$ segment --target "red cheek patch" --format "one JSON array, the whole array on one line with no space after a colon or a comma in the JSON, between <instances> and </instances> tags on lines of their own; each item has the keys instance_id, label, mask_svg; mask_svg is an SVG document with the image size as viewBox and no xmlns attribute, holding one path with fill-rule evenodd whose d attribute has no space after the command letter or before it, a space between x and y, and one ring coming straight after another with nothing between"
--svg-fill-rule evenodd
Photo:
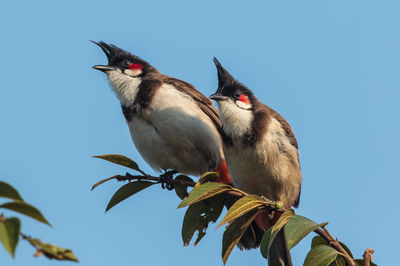
<instances>
[{"instance_id":1,"label":"red cheek patch","mask_svg":"<svg viewBox=\"0 0 400 266\"><path fill-rule=\"evenodd\" d=\"M132 63L130 64L129 65L129 69L134 70L139 70L143 69L143 65L141 64L136 63Z\"/></svg>"},{"instance_id":2,"label":"red cheek patch","mask_svg":"<svg viewBox=\"0 0 400 266\"><path fill-rule=\"evenodd\" d=\"M249 97L243 94L237 99L247 104L250 104L250 102L248 98Z\"/></svg>"}]
</instances>

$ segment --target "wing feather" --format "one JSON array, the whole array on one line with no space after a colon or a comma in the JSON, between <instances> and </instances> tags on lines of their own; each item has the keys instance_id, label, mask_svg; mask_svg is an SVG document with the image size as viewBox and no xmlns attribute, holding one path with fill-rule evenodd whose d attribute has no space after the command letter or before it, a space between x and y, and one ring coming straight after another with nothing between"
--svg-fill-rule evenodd
<instances>
[{"instance_id":1,"label":"wing feather","mask_svg":"<svg viewBox=\"0 0 400 266\"><path fill-rule=\"evenodd\" d=\"M210 118L216 127L220 133L222 129L222 123L219 118L217 109L212 105L212 101L203 94L196 89L193 85L184 81L174 78L166 76L163 82L172 85L180 91L192 97L198 105L203 112Z\"/></svg>"}]
</instances>

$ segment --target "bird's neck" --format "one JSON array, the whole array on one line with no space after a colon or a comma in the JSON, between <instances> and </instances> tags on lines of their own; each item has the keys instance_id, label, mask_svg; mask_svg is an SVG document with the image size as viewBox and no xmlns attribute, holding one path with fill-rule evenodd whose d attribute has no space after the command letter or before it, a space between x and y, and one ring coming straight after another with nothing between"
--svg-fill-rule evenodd
<instances>
[{"instance_id":1,"label":"bird's neck","mask_svg":"<svg viewBox=\"0 0 400 266\"><path fill-rule=\"evenodd\" d=\"M218 103L219 107L219 113L221 120L223 124L223 129L225 133L232 138L238 138L243 136L251 130L253 118L252 110L245 110L240 108L232 101L223 101Z\"/></svg>"},{"instance_id":2,"label":"bird's neck","mask_svg":"<svg viewBox=\"0 0 400 266\"><path fill-rule=\"evenodd\" d=\"M139 89L139 87L142 81L140 77L130 77L121 73L111 72L108 76L109 81L112 88L115 93L123 106L129 106L134 103L137 94Z\"/></svg>"}]
</instances>

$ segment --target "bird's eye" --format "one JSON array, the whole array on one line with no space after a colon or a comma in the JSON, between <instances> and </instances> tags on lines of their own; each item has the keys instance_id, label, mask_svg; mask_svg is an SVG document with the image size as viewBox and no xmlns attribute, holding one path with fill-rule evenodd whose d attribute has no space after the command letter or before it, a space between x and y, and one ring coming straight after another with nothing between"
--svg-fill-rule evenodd
<instances>
[{"instance_id":1,"label":"bird's eye","mask_svg":"<svg viewBox=\"0 0 400 266\"><path fill-rule=\"evenodd\" d=\"M124 60L122 63L122 66L125 68L129 68L129 65L132 63L128 60Z\"/></svg>"},{"instance_id":2,"label":"bird's eye","mask_svg":"<svg viewBox=\"0 0 400 266\"><path fill-rule=\"evenodd\" d=\"M239 92L235 92L234 95L234 96L237 100L241 95Z\"/></svg>"}]
</instances>

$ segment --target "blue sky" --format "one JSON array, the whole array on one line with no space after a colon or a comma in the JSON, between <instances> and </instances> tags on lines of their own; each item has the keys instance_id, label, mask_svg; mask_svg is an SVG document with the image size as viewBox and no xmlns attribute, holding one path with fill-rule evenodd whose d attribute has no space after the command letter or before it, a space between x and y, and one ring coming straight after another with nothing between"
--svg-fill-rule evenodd
<instances>
[{"instance_id":1,"label":"blue sky","mask_svg":"<svg viewBox=\"0 0 400 266\"><path fill-rule=\"evenodd\" d=\"M348 245L359 258L365 249L371 247L375 249L375 261L381 265L394 265L398 234L393 226L400 217L397 210L399 190L399 111L400 66L399 3L394 1L269 1L137 1L5 1L0 11L1 38L0 155L0 178L16 187L27 201L41 209L54 228L49 227L23 217L22 232L74 250L83 265L222 265L221 254L222 228L211 227L198 246L183 247L180 234L184 210L177 210L178 198L172 193L153 187L120 204L105 215L104 210L111 196L121 184L110 182L91 192L89 187L99 180L116 174L125 173L126 169L90 157L99 154L118 153L134 158L147 172L152 172L134 148L118 102L108 86L105 75L90 67L107 62L105 56L90 40L102 40L113 43L147 60L162 72L190 82L206 95L213 93L217 85L216 71L211 59L215 55L235 77L249 87L262 101L278 111L291 123L299 143L303 178L303 184L300 207L295 211L318 222L330 221L328 228L332 234ZM32 257L34 250L21 240L14 261L0 248L0 265L55 265L60 263ZM242 252L235 249L226 265L267 265L258 251ZM294 265L301 265L310 246L310 236L292 250Z\"/></svg>"}]
</instances>

